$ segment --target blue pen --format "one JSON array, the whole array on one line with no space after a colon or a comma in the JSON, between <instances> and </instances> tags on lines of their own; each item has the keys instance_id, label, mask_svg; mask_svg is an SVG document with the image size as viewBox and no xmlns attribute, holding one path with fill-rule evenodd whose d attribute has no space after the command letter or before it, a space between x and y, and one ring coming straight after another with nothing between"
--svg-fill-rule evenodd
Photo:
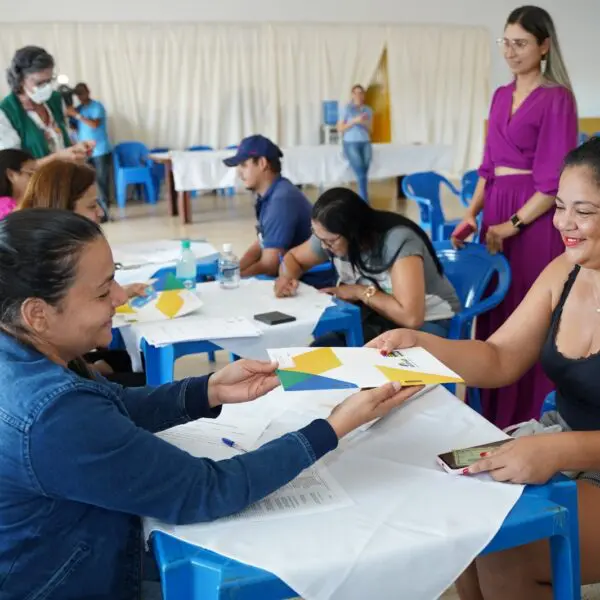
<instances>
[{"instance_id":1,"label":"blue pen","mask_svg":"<svg viewBox=\"0 0 600 600\"><path fill-rule=\"evenodd\" d=\"M237 450L241 452L245 453L249 452L247 450L240 446L233 440L226 438L222 438L222 442L227 446Z\"/></svg>"}]
</instances>

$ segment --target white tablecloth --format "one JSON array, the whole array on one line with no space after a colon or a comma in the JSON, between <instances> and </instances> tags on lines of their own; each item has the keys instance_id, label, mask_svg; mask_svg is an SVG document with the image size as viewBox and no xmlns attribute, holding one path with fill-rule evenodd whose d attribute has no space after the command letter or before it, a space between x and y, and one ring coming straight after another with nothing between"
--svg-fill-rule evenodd
<instances>
[{"instance_id":1,"label":"white tablecloth","mask_svg":"<svg viewBox=\"0 0 600 600\"><path fill-rule=\"evenodd\" d=\"M202 283L196 287L203 304L202 308L194 314L201 322L201 318L243 317L252 320L254 315L274 311L279 311L295 317L296 321L274 326L269 326L255 321L263 336L248 338L210 339L220 347L244 358L268 360L267 348L302 347L307 345L312 339L311 335L325 309L333 303L330 297L301 282L297 295L291 298L276 298L273 292L273 282L253 279L242 280L239 288L230 290L222 290L217 282ZM139 357L140 342L144 335L144 323L121 329L126 347L135 365L141 364ZM181 319L191 319L195 317L191 316ZM206 339L199 335L197 339Z\"/></svg>"},{"instance_id":2,"label":"white tablecloth","mask_svg":"<svg viewBox=\"0 0 600 600\"><path fill-rule=\"evenodd\" d=\"M352 181L355 178L343 153L342 147L338 145L321 145L317 146L300 146L283 149L284 156L282 160L283 174L295 184L306 184L327 185ZM453 151L451 146L433 145L373 144L373 159L369 173L369 178L374 180L387 178L420 171L435 170L447 170L452 167ZM176 191L206 190L237 186L236 169L227 167L222 163L223 159L235 154L235 150L220 150L199 152L175 151L170 153L172 164Z\"/></svg>"},{"instance_id":3,"label":"white tablecloth","mask_svg":"<svg viewBox=\"0 0 600 600\"><path fill-rule=\"evenodd\" d=\"M310 515L284 517L262 522L226 522L174 527L146 520L146 534L157 528L189 542L274 573L306 600L398 600L432 600L438 597L491 541L522 492L522 486L495 483L486 476L475 478L445 474L435 463L436 455L457 448L489 442L504 437L500 431L442 388L438 388L398 410L388 418L350 440L342 441L339 448L324 459L331 473L355 503L351 507ZM251 407L259 414L275 414L287 405L289 410L279 414L259 442L263 442L301 426L322 411L323 400L341 392L286 393L278 389L254 403L240 406L240 423ZM238 407L230 406L228 418Z\"/></svg>"}]
</instances>

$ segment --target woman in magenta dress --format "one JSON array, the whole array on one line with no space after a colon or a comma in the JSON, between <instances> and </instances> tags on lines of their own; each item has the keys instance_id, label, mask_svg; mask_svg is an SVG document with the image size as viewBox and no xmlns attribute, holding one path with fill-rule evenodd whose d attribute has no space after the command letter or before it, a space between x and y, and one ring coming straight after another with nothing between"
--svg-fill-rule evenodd
<instances>
[{"instance_id":1,"label":"woman in magenta dress","mask_svg":"<svg viewBox=\"0 0 600 600\"><path fill-rule=\"evenodd\" d=\"M554 25L549 14L539 7L526 6L514 10L508 18L503 38L498 41L514 77L513 82L496 90L492 100L483 162L478 172L480 177L471 205L464 220L474 226L477 215L483 210L482 238L491 252L502 251L511 263L512 283L505 300L496 308L477 319L477 339L486 339L499 328L519 304L543 269L565 249L560 236L552 224L554 200L563 158L577 144L578 130L577 110L568 75L562 58ZM482 390L482 406L485 417L501 427L538 417L543 399L553 387L537 365L516 384L499 390Z\"/></svg>"}]
</instances>

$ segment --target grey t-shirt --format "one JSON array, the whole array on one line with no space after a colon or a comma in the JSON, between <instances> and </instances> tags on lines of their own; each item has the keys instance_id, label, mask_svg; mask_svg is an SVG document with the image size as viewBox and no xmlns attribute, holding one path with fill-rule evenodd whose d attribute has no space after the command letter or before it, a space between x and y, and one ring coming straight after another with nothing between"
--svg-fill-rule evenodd
<instances>
[{"instance_id":1,"label":"grey t-shirt","mask_svg":"<svg viewBox=\"0 0 600 600\"><path fill-rule=\"evenodd\" d=\"M363 252L362 259L369 268L380 268L392 261L396 255L396 261L410 256L420 256L423 260L425 284L425 321L432 321L452 318L461 309L460 302L452 285L446 277L439 274L434 261L424 242L417 234L407 227L399 226L389 230L385 235L383 243L381 258ZM347 258L332 257L339 276L339 283L351 284L372 285L374 280L384 292L392 294L392 286L390 270L375 274L355 271ZM322 247L318 238L314 234L311 238L311 249L319 256L328 260L329 256Z\"/></svg>"}]
</instances>

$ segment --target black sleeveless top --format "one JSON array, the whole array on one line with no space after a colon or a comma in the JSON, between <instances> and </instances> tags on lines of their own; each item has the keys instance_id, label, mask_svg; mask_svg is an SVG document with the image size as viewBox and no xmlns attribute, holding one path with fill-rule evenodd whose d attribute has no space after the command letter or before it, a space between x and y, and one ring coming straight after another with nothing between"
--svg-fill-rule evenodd
<instances>
[{"instance_id":1,"label":"black sleeveless top","mask_svg":"<svg viewBox=\"0 0 600 600\"><path fill-rule=\"evenodd\" d=\"M561 416L572 429L581 431L600 430L600 352L585 358L573 359L563 356L558 350L556 344L556 338L565 302L581 268L577 265L571 272L565 285L558 304L553 313L550 331L543 346L540 358L541 364L545 372L555 385L557 409Z\"/></svg>"}]
</instances>

